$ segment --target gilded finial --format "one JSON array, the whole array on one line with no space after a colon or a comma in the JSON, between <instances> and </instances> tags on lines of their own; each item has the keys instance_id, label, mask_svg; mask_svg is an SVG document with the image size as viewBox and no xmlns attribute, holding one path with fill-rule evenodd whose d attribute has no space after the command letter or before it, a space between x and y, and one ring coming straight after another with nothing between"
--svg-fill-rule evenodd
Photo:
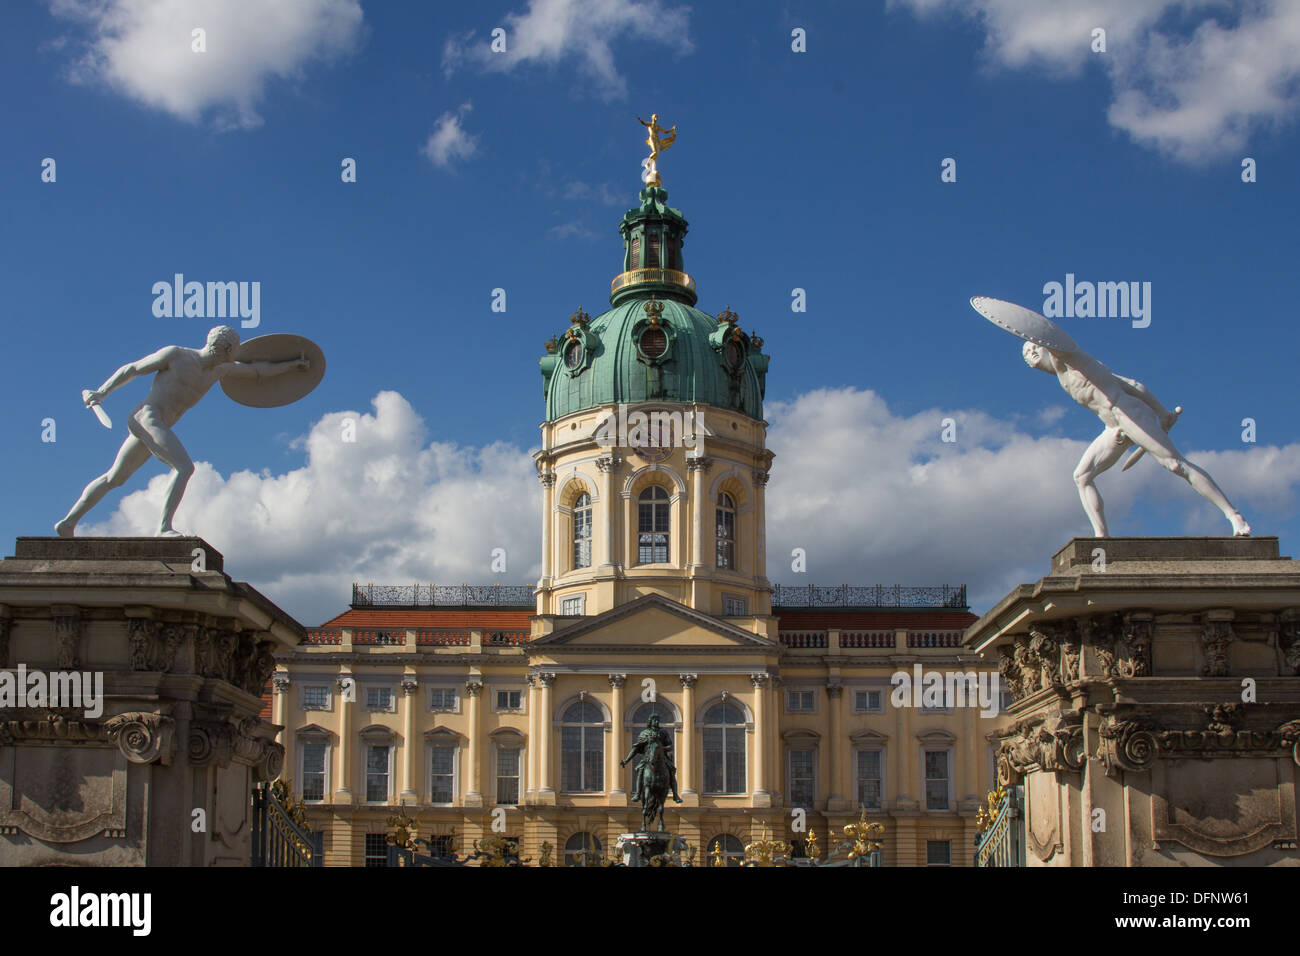
<instances>
[{"instance_id":1,"label":"gilded finial","mask_svg":"<svg viewBox=\"0 0 1300 956\"><path fill-rule=\"evenodd\" d=\"M548 354L556 352L559 346L559 342L556 337L553 336L545 342L545 348Z\"/></svg>"},{"instance_id":2,"label":"gilded finial","mask_svg":"<svg viewBox=\"0 0 1300 956\"><path fill-rule=\"evenodd\" d=\"M658 187L662 185L657 168L657 160L660 152L671 147L675 141L676 125L668 129L659 125L657 113L653 113L651 121L647 122L638 116L638 121L647 128L648 134L645 143L650 149L650 155L642 163L643 170L642 177L644 184L649 187Z\"/></svg>"},{"instance_id":3,"label":"gilded finial","mask_svg":"<svg viewBox=\"0 0 1300 956\"><path fill-rule=\"evenodd\" d=\"M729 305L723 308L725 309L718 315L718 323L730 325L734 326L738 320L738 315L731 311Z\"/></svg>"},{"instance_id":4,"label":"gilded finial","mask_svg":"<svg viewBox=\"0 0 1300 956\"><path fill-rule=\"evenodd\" d=\"M649 325L653 328L658 328L660 324L660 318L664 308L663 303L653 297L643 305L643 309L649 317Z\"/></svg>"}]
</instances>

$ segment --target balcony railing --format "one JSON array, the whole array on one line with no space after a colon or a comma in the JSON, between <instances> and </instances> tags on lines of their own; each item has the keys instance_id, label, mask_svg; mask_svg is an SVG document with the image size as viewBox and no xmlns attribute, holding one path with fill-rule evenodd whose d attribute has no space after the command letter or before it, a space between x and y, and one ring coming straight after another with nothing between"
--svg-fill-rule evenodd
<instances>
[{"instance_id":1,"label":"balcony railing","mask_svg":"<svg viewBox=\"0 0 1300 956\"><path fill-rule=\"evenodd\" d=\"M943 632L908 632L907 647L912 648L955 648L960 646L963 632L959 631L947 631Z\"/></svg>"},{"instance_id":2,"label":"balcony railing","mask_svg":"<svg viewBox=\"0 0 1300 956\"><path fill-rule=\"evenodd\" d=\"M783 631L778 633L780 642L783 646L793 648L826 648L828 644L828 635L826 631Z\"/></svg>"},{"instance_id":3,"label":"balcony railing","mask_svg":"<svg viewBox=\"0 0 1300 956\"><path fill-rule=\"evenodd\" d=\"M611 295L620 289L633 284L652 283L681 286L693 292L695 291L695 282L691 276L681 271L662 268L643 268L622 272L611 281Z\"/></svg>"},{"instance_id":4,"label":"balcony railing","mask_svg":"<svg viewBox=\"0 0 1300 956\"><path fill-rule=\"evenodd\" d=\"M792 586L776 585L773 589L772 607L798 608L811 607L865 608L898 607L917 607L967 609L965 585L916 587L896 585L856 586L843 585L837 586Z\"/></svg>"},{"instance_id":5,"label":"balcony railing","mask_svg":"<svg viewBox=\"0 0 1300 956\"><path fill-rule=\"evenodd\" d=\"M894 648L896 644L895 631L841 631L838 645L842 648Z\"/></svg>"},{"instance_id":6,"label":"balcony railing","mask_svg":"<svg viewBox=\"0 0 1300 956\"><path fill-rule=\"evenodd\" d=\"M445 607L494 607L535 608L534 589L529 585L464 585L454 586L429 584L397 585L352 584L352 608L392 607L407 608Z\"/></svg>"},{"instance_id":7,"label":"balcony railing","mask_svg":"<svg viewBox=\"0 0 1300 956\"><path fill-rule=\"evenodd\" d=\"M441 628L439 629L417 629L417 646L469 646L471 642L470 629L457 629Z\"/></svg>"},{"instance_id":8,"label":"balcony railing","mask_svg":"<svg viewBox=\"0 0 1300 956\"><path fill-rule=\"evenodd\" d=\"M342 630L335 628L309 628L304 643L310 645L337 645L342 643Z\"/></svg>"}]
</instances>

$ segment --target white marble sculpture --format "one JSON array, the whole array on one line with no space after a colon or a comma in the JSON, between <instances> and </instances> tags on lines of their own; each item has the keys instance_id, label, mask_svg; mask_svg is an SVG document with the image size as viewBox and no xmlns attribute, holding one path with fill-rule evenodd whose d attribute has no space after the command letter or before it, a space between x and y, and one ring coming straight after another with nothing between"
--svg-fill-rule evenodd
<instances>
[{"instance_id":1,"label":"white marble sculpture","mask_svg":"<svg viewBox=\"0 0 1300 956\"><path fill-rule=\"evenodd\" d=\"M172 468L172 474L157 534L169 537L181 536L171 524L195 465L171 427L218 382L236 401L261 407L284 404L310 392L323 374L323 356L311 341L290 335L264 336L241 345L237 331L227 326L213 327L202 350L171 345L118 369L98 390L83 392L83 400L107 427L111 422L98 406L113 391L138 376L156 372L149 394L127 417L128 434L111 468L88 484L67 516L54 526L59 536L72 537L78 522L109 490L119 487L152 456ZM268 347L251 348L265 342L275 351L292 356L275 361L262 360ZM268 380L296 372L292 380L273 384Z\"/></svg>"},{"instance_id":2,"label":"white marble sculpture","mask_svg":"<svg viewBox=\"0 0 1300 956\"><path fill-rule=\"evenodd\" d=\"M1094 480L1117 462L1128 447L1139 446L1129 463L1145 452L1167 470L1187 481L1194 489L1223 512L1236 536L1248 536L1252 530L1241 514L1235 509L1207 472L1185 458L1171 441L1169 432L1181 409L1171 412L1140 382L1118 375L1077 346L1065 332L1042 315L1014 304L984 297L974 297L971 306L987 318L1026 341L1021 351L1027 365L1056 376L1064 390L1078 403L1097 415L1105 427L1081 457L1073 477L1086 513L1098 538L1108 536L1101 497Z\"/></svg>"}]
</instances>

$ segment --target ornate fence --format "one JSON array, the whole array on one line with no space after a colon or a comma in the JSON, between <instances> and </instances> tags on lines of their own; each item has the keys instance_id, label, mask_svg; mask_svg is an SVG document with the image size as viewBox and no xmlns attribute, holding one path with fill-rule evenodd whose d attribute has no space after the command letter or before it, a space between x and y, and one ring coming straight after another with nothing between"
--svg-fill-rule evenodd
<instances>
[{"instance_id":1,"label":"ornate fence","mask_svg":"<svg viewBox=\"0 0 1300 956\"><path fill-rule=\"evenodd\" d=\"M265 782L259 783L252 793L253 815L251 861L252 867L321 867L323 863L323 834L313 834L305 823L301 806L295 806L283 781L277 780L269 788Z\"/></svg>"},{"instance_id":2,"label":"ornate fence","mask_svg":"<svg viewBox=\"0 0 1300 956\"><path fill-rule=\"evenodd\" d=\"M846 585L832 586L792 586L776 585L773 589L772 606L789 608L810 607L874 608L879 607L926 607L963 609L967 607L965 585L953 586L907 587L899 585L853 586Z\"/></svg>"},{"instance_id":3,"label":"ornate fence","mask_svg":"<svg viewBox=\"0 0 1300 956\"><path fill-rule=\"evenodd\" d=\"M978 820L985 827L977 839L975 853L975 865L982 867L1025 867L1022 801L1021 786L1013 786L989 794L989 813L981 808Z\"/></svg>"},{"instance_id":4,"label":"ornate fence","mask_svg":"<svg viewBox=\"0 0 1300 956\"><path fill-rule=\"evenodd\" d=\"M428 584L392 585L352 584L352 608L384 607L419 608L428 607L509 607L530 608L535 606L534 589L528 585L462 585L456 586Z\"/></svg>"}]
</instances>

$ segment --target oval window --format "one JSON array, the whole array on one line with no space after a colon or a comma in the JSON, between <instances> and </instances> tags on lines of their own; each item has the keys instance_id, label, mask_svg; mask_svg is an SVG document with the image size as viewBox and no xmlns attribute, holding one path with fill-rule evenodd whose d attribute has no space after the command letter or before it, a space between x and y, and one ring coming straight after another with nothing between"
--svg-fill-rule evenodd
<instances>
[{"instance_id":1,"label":"oval window","mask_svg":"<svg viewBox=\"0 0 1300 956\"><path fill-rule=\"evenodd\" d=\"M565 362L569 369L576 369L581 365L583 360L583 347L581 343L577 341L573 341L565 348Z\"/></svg>"},{"instance_id":2,"label":"oval window","mask_svg":"<svg viewBox=\"0 0 1300 956\"><path fill-rule=\"evenodd\" d=\"M727 343L725 350L725 360L728 366L734 369L739 369L744 361L744 353L739 343L732 341Z\"/></svg>"},{"instance_id":3,"label":"oval window","mask_svg":"<svg viewBox=\"0 0 1300 956\"><path fill-rule=\"evenodd\" d=\"M643 355L652 359L662 356L667 350L668 344L667 337L663 329L650 327L643 330L639 338L639 348Z\"/></svg>"}]
</instances>

